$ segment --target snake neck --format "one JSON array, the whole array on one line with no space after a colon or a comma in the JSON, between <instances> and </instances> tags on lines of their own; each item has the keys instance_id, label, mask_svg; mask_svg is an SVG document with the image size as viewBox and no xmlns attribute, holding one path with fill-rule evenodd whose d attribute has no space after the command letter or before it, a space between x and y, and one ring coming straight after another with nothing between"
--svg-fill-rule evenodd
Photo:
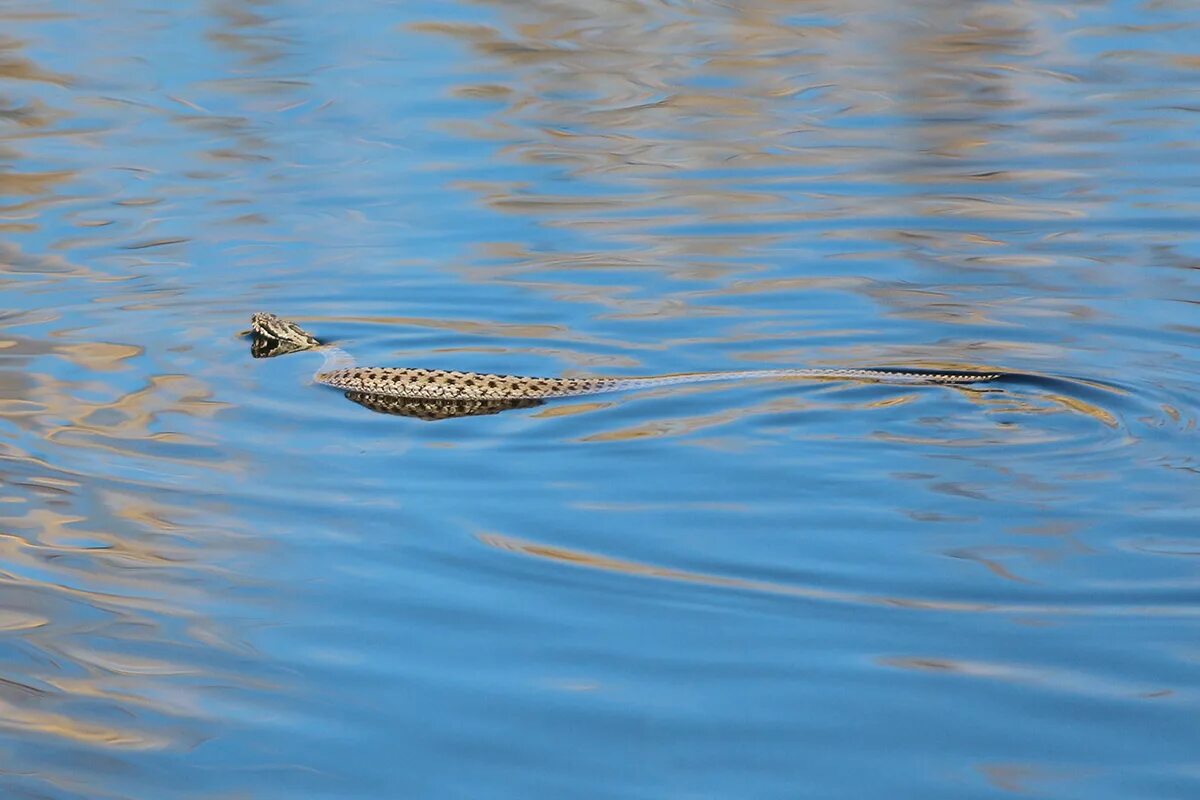
<instances>
[{"instance_id":1,"label":"snake neck","mask_svg":"<svg viewBox=\"0 0 1200 800\"><path fill-rule=\"evenodd\" d=\"M324 361L316 376L333 371L351 369L357 364L353 356L341 348L333 345L322 345L314 349L323 354Z\"/></svg>"}]
</instances>

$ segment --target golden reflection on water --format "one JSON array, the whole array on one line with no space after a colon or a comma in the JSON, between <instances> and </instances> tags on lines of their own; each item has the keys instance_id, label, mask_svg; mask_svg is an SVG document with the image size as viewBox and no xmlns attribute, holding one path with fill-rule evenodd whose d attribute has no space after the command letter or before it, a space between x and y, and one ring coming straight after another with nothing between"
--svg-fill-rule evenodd
<instances>
[{"instance_id":1,"label":"golden reflection on water","mask_svg":"<svg viewBox=\"0 0 1200 800\"><path fill-rule=\"evenodd\" d=\"M1067 62L1070 52L1048 24L1066 6L1016 6L1000 2L923 2L918 13L881 14L873 2L839 4L837 25L805 20L795 5L769 2L675 8L639 5L636 19L626 6L553 2L494 4L506 27L438 22L413 25L415 31L458 39L502 70L487 84L459 86L456 94L502 104L487 124L455 132L511 143L499 150L504 159L533 166L554 165L599 189L585 196L548 193L549 183L469 183L491 208L535 216L550 226L580 229L595 240L636 245L611 254L610 268L664 270L676 276L710 281L730 272L730 257L750 258L779 240L771 224L823 220L820 237L837 238L837 219L853 219L855 240L908 241L898 256L921 260L952 252L955 263L1024 269L1051 262L1048 256L993 251L1007 244L982 232L954 234L913 226L891 228L883 221L899 211L906 216L992 220L1078 219L1099 207L1088 192L1062 191L1056 184L1087 179L1084 171L1045 168L997 169L989 162L1012 146L1013 131L1002 115L1030 101L1030 92L1074 78L1069 74L1024 65L1032 53ZM510 280L557 268L576 254L561 251L537 252L499 241L510 253L509 264L495 267ZM1070 146L1053 122L1034 120L1030 130L1041 154L1066 153ZM848 195L823 188L831 182L911 186L905 193L858 191ZM954 319L957 302L926 305L929 319ZM972 191L983 184L1003 184L1012 194ZM1084 135L1086 120L1067 117L1071 130ZM856 126L854 120L878 118L887 124ZM578 252L579 268L595 255ZM730 230L729 225L745 222L752 230ZM704 228L724 225L718 238ZM684 222L665 236L656 231Z\"/></svg>"},{"instance_id":2,"label":"golden reflection on water","mask_svg":"<svg viewBox=\"0 0 1200 800\"><path fill-rule=\"evenodd\" d=\"M24 763L4 762L4 771L84 796L118 796L114 788L79 783L102 753L112 753L111 768L119 768L121 752L190 750L207 736L209 695L250 681L232 666L241 646L221 621L206 614L215 588L236 586L246 580L227 564L234 547L230 533L209 527L186 492L160 493L164 472L189 470L200 475L224 469L210 443L172 428L178 419L208 420L223 408L204 379L190 374L145 374L147 353L134 332L126 342L98 339L85 332L88 318L70 305L55 309L52 294L41 309L0 317L0 420L9 432L0 443L0 605L0 628L6 636L0 685L0 728L6 752L20 746ZM0 228L9 233L35 233L44 227L87 231L53 240L36 250L18 239L0 243L0 287L32 297L62 286L86 296L88 286L111 287L147 304L155 297L126 268L112 274L101 260L78 256L91 250L148 254L190 240L190 236L155 232L165 200L139 190L137 177L155 171L104 164L105 149L91 149L90 171L48 167L30 152L57 138L81 164L105 126L106 107L127 109L132 119L146 110L103 95L94 75L85 80L38 64L22 53L25 40L7 35L0 43ZM16 22L71 21L70 14L21 14L9 9L3 17ZM108 176L120 170L135 178L121 191ZM29 84L48 84L71 93L25 89ZM14 431L40 452L29 452Z\"/></svg>"},{"instance_id":3,"label":"golden reflection on water","mask_svg":"<svg viewBox=\"0 0 1200 800\"><path fill-rule=\"evenodd\" d=\"M110 22L91 36L99 59L34 58L60 45L20 24L51 19L89 31L103 4L68 14L30 3L0 12L12 29L0 41L0 214L0 289L28 292L38 310L0 316L0 629L8 646L0 671L0 733L65 748L14 768L85 796L97 754L194 749L222 712L211 696L244 687L278 689L255 673L261 656L238 637L248 623L237 600L264 534L241 535L241 509L219 496L223 476L245 474L224 448L245 430L215 432L240 364L216 364L221 324L234 305L280 293L299 306L353 281L358 263L396 257L358 249L355 226L337 253L322 235L388 210L396 186L351 186L378 179L345 142L385 134L391 147L415 130L436 128L447 151L420 165L436 175L440 158L461 168L431 191L472 195L481 217L530 222L528 229L469 240L471 255L448 265L468 287L492 284L541 296L548 321L473 306L473 312L413 313L421 300L341 311L332 299L310 319L451 334L423 362L462 352L537 355L579 367L641 367L641 358L673 351L762 364L1065 365L1082 344L1030 339L1043 322L1095 323L1111 312L1054 284L1121 289L1104 271L1120 244L1081 227L1116 214L1101 160L1118 128L1097 125L1096 113L1137 100L1115 81L1104 99L1059 93L1097 69L1052 23L1080 11L1078 4L926 1L895 7L868 0L845 3L598 3L582 0L480 3L496 24L429 20L395 35L461 43L467 53L446 92L474 109L469 115L420 108L428 119L366 120L396 87L355 83L368 55L304 39L288 2L213 0L190 10L211 50L177 77L156 51L166 14ZM785 415L789 434L803 439L805 414L854 415L875 440L972 458L998 444L1056 445L1055 457L1134 439L1126 414L1100 400L1122 390L1099 385L1107 393L936 390L963 410L960 420L924 416L925 392L858 393L835 387L722 394L711 410L606 416L625 400L554 404L525 413L603 451L606 444L687 436L686 444L740 455L782 436L778 425L758 439L722 432L747 416ZM550 564L693 587L823 603L962 614L1196 617L1193 606L1163 603L973 602L698 572L484 533L483 545ZM1061 534L1058 549L981 544L937 549L1011 588L1061 597L1031 567L1086 553ZM1016 486L1038 502L1060 488L1044 474L987 467L999 482L914 474L932 500L1000 500ZM906 671L1026 678L986 660L922 655L887 662ZM1138 62L1196 72L1194 55L1149 51L1106 54L1107 70ZM1036 787L1037 767L995 762L978 767L1001 790ZM1163 400L1144 424L1194 431L1192 411ZM1191 553L1185 537L1142 536L1126 546L1181 558ZM244 284L214 287L205 270L227 257L247 271ZM1162 233L1152 260L1185 271L1196 261ZM906 519L974 529L982 517L920 509ZM301 388L294 403L269 424L308 425ZM652 513L654 502L597 503L598 509ZM319 134L328 164L306 158ZM276 202L305 179L309 194ZM115 319L119 336L88 328ZM911 339L945 324L941 340ZM828 311L857 303L852 320ZM1087 422L1087 432L1045 423ZM186 334L149 328L165 320ZM1196 469L1180 455L1170 469ZM1181 301L1188 283L1169 284Z\"/></svg>"},{"instance_id":4,"label":"golden reflection on water","mask_svg":"<svg viewBox=\"0 0 1200 800\"><path fill-rule=\"evenodd\" d=\"M60 714L41 712L0 699L0 729L59 738L70 741L120 749L148 750L161 749L169 743L169 738L116 727L105 726L84 722L76 717Z\"/></svg>"},{"instance_id":5,"label":"golden reflection on water","mask_svg":"<svg viewBox=\"0 0 1200 800\"><path fill-rule=\"evenodd\" d=\"M1056 25L1070 4L958 3L934 0L887 13L872 2L804 6L772 2L672 7L638 4L636 20L626 6L575 2L489 3L503 25L430 21L410 29L465 44L490 71L486 83L461 82L452 93L495 109L448 125L451 134L496 143L498 159L530 168L513 179L455 181L488 208L576 234L535 249L517 240L479 244L481 259L459 270L468 281L520 287L558 304L578 304L603 322L693 320L684 339L670 333L610 342L629 355L710 346L728 360L814 366L907 366L1012 369L1023 363L1051 369L1068 361L1071 348L1028 337L1049 318L1083 320L1101 316L1084 301L1069 302L1039 286L1043 271L1091 282L1103 251L1065 256L1059 238L1020 231L1023 223L1075 224L1111 213L1105 196L1094 189L1088 147L1097 140L1091 105L1058 107L1044 100L1078 80L1079 59ZM1087 451L1100 434L1037 420L1078 415L1134 441L1126 422L1111 409L1071 394L1016 390L955 395L978 409L977 422L927 421L915 402L909 409L920 425L885 423L870 435L881 442L920 448L1058 445L1063 453ZM788 398L739 400L726 393L712 412L612 423L602 415L580 441L604 443L688 436L695 446L740 451L755 445L745 437L697 436L747 417L783 414L800 426L806 413L829 411L856 414L913 401L907 394L860 403L814 402L806 393ZM822 304L845 305L847 296L867 301L855 331L824 322ZM929 284L866 277L892 260L931 276ZM665 281L640 294L594 278L595 273L628 274L635 286L650 272ZM542 418L603 411L605 406L563 404L536 413ZM913 340L917 331L947 324L962 329L961 338ZM773 275L780 262L804 261L803 277ZM975 278L1006 274L1002 292ZM561 179L532 181L527 174L552 169ZM676 365L663 358L648 371L672 371ZM573 330L558 336L581 341Z\"/></svg>"},{"instance_id":6,"label":"golden reflection on water","mask_svg":"<svg viewBox=\"0 0 1200 800\"><path fill-rule=\"evenodd\" d=\"M236 646L217 624L190 610L207 602L213 585L238 583L237 575L211 561L231 545L224 534L193 527L193 510L139 493L103 491L86 482L36 474L16 481L9 470L27 475L34 466L29 459L4 460L0 474L7 486L20 492L0 518L0 593L8 610L5 627L26 630L24 649L41 655L35 666L6 672L6 679L31 687L30 691L0 697L5 707L0 727L121 749L157 749L193 746L197 732L192 724L205 718L200 711L205 682L215 686L233 679L211 671L212 655L197 658L201 649L214 653ZM128 720L116 727L101 722L115 710ZM181 624L190 630L182 640L171 630ZM173 686L162 681L185 680Z\"/></svg>"},{"instance_id":7,"label":"golden reflection on water","mask_svg":"<svg viewBox=\"0 0 1200 800\"><path fill-rule=\"evenodd\" d=\"M988 603L872 594L829 589L813 585L737 578L659 566L552 545L541 544L497 533L481 533L476 535L477 540L490 547L555 563L645 578L803 599L828 603L877 606L907 610L959 613L981 613L1011 615L1030 614L1041 616L1129 616L1145 615L1188 618L1200 617L1200 609L1184 606L1154 606L1133 604L1112 606L1023 603Z\"/></svg>"}]
</instances>

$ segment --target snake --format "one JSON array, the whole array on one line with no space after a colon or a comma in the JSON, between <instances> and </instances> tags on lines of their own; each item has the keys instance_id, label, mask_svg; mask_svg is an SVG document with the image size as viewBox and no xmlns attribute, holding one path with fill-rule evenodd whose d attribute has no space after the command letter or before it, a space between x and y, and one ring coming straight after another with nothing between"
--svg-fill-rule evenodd
<instances>
[{"instance_id":1,"label":"snake","mask_svg":"<svg viewBox=\"0 0 1200 800\"><path fill-rule=\"evenodd\" d=\"M348 399L377 411L431 419L493 413L510 408L530 407L548 399L591 395L608 392L706 382L780 378L823 380L849 380L912 384L964 385L1002 379L1002 372L941 371L893 368L787 368L679 373L644 376L546 377L404 367L362 367L343 349L318 339L296 323L269 312L253 313L250 328L240 334L253 337L251 354L258 359L311 350L324 353L325 361L313 376L314 382L342 390Z\"/></svg>"}]
</instances>

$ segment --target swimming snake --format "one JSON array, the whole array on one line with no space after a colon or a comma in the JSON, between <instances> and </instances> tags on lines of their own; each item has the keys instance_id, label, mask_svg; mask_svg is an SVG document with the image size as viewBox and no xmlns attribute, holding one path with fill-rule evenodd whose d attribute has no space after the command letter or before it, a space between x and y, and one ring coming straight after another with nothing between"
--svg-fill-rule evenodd
<instances>
[{"instance_id":1,"label":"swimming snake","mask_svg":"<svg viewBox=\"0 0 1200 800\"><path fill-rule=\"evenodd\" d=\"M1001 373L884 369L791 368L685 373L632 377L538 377L402 367L364 367L355 365L353 358L342 349L322 342L296 324L271 313L261 312L252 315L250 329L242 333L253 337L252 352L255 357L268 357L306 350L324 352L325 362L313 376L315 381L344 391L348 398L374 410L430 419L492 413L514 407L527 407L545 399L598 394L604 392L704 382L770 378L872 381L911 384L967 384L1000 379Z\"/></svg>"}]
</instances>

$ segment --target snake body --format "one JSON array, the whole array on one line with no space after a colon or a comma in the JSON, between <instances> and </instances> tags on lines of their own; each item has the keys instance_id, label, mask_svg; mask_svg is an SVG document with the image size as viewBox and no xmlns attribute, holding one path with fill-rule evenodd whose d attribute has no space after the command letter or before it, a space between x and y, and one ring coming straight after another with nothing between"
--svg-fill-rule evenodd
<instances>
[{"instance_id":1,"label":"snake body","mask_svg":"<svg viewBox=\"0 0 1200 800\"><path fill-rule=\"evenodd\" d=\"M771 378L879 381L897 383L944 384L966 384L994 380L1003 376L999 373L882 369L823 369L793 368L670 374L640 377L539 377L400 367L359 367L345 351L322 342L294 323L269 313L261 312L253 315L248 333L254 337L252 352L257 357L267 357L305 350L325 351L326 362L314 375L315 381L344 391L352 399L368 407L388 405L386 398L486 404L491 401L518 401L589 395L605 392L703 382Z\"/></svg>"},{"instance_id":2,"label":"snake body","mask_svg":"<svg viewBox=\"0 0 1200 800\"><path fill-rule=\"evenodd\" d=\"M317 373L314 378L317 382L346 391L358 392L372 395L439 400L480 400L541 399L590 395L606 392L692 383L763 378L848 379L912 383L962 384L994 379L999 376L958 373L915 373L881 370L855 369L773 369L729 372L688 373L641 377L600 377L570 378L534 377L427 369L376 367L353 367Z\"/></svg>"}]
</instances>

